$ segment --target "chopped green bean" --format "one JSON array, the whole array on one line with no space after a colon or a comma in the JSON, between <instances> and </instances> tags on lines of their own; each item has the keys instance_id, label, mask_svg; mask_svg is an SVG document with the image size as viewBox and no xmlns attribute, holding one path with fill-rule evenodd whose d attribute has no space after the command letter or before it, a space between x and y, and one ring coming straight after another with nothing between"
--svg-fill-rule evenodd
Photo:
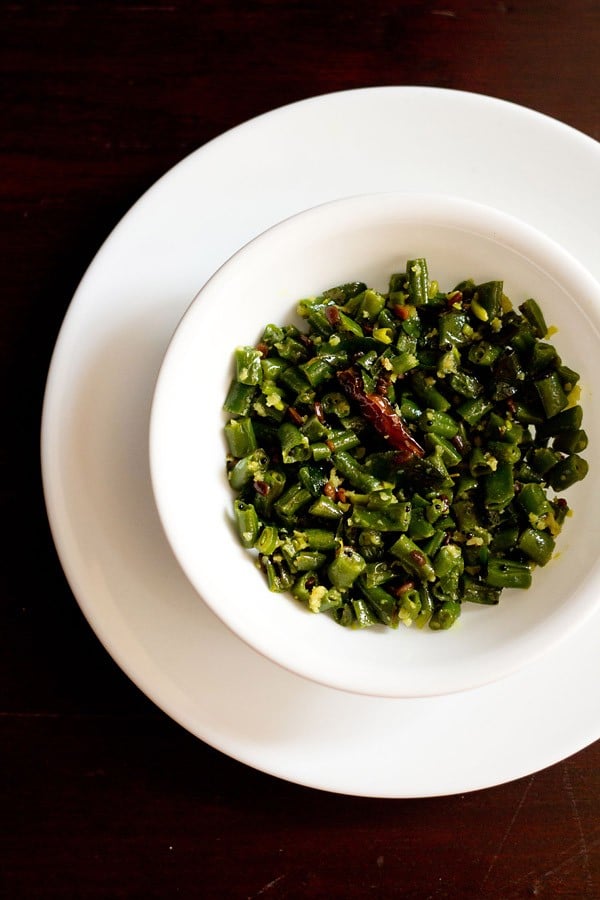
<instances>
[{"instance_id":1,"label":"chopped green bean","mask_svg":"<svg viewBox=\"0 0 600 900\"><path fill-rule=\"evenodd\" d=\"M296 304L305 328L267 324L257 345L238 346L233 352L234 374L224 401L227 480L235 493L234 522L242 546L254 552L271 591L289 592L312 612L327 612L341 625L352 628L412 626L440 631L454 626L464 604L497 605L504 589L528 589L534 568L550 564L570 509L560 493L586 476L589 466L583 454L589 443L576 390L581 375L563 363L538 303L530 297L513 307L497 277L478 283L468 278L446 293L430 278L426 259L416 257L390 277L388 293L351 281Z\"/></svg>"},{"instance_id":2,"label":"chopped green bean","mask_svg":"<svg viewBox=\"0 0 600 900\"><path fill-rule=\"evenodd\" d=\"M225 426L225 433L230 452L232 456L239 458L246 456L257 448L257 443L252 421L250 417L244 417L237 419L231 419Z\"/></svg>"},{"instance_id":3,"label":"chopped green bean","mask_svg":"<svg viewBox=\"0 0 600 900\"><path fill-rule=\"evenodd\" d=\"M411 510L410 503L401 502L385 510L374 510L355 505L348 523L355 528L375 530L381 532L402 532L407 531L411 520Z\"/></svg>"},{"instance_id":4,"label":"chopped green bean","mask_svg":"<svg viewBox=\"0 0 600 900\"><path fill-rule=\"evenodd\" d=\"M530 587L532 578L530 567L525 563L505 558L491 556L488 561L486 581L489 586L502 589L507 588L516 588L525 589Z\"/></svg>"},{"instance_id":5,"label":"chopped green bean","mask_svg":"<svg viewBox=\"0 0 600 900\"><path fill-rule=\"evenodd\" d=\"M408 260L406 269L407 275L407 288L410 301L413 305L418 306L426 304L428 300L428 272L426 260L422 258L416 258L418 259Z\"/></svg>"},{"instance_id":6,"label":"chopped green bean","mask_svg":"<svg viewBox=\"0 0 600 900\"><path fill-rule=\"evenodd\" d=\"M547 564L551 558L555 545L555 541L549 533L532 528L528 528L524 530L519 539L518 544L519 549L535 562L538 565L543 566Z\"/></svg>"},{"instance_id":7,"label":"chopped green bean","mask_svg":"<svg viewBox=\"0 0 600 900\"><path fill-rule=\"evenodd\" d=\"M490 510L502 510L511 502L514 496L514 488L513 469L511 464L507 462L498 462L496 469L485 477L484 485L485 505Z\"/></svg>"},{"instance_id":8,"label":"chopped green bean","mask_svg":"<svg viewBox=\"0 0 600 900\"><path fill-rule=\"evenodd\" d=\"M297 552L292 559L290 567L295 572L299 572L314 571L320 568L326 562L327 558L326 554L318 551L301 550Z\"/></svg>"},{"instance_id":9,"label":"chopped green bean","mask_svg":"<svg viewBox=\"0 0 600 900\"><path fill-rule=\"evenodd\" d=\"M297 514L311 499L311 494L299 482L290 486L284 494L275 502L274 507L276 512L283 521L294 521Z\"/></svg>"},{"instance_id":10,"label":"chopped green bean","mask_svg":"<svg viewBox=\"0 0 600 900\"><path fill-rule=\"evenodd\" d=\"M286 477L284 473L278 470L273 469L260 474L260 478L254 481L255 494L253 502L260 516L265 520L271 517L275 501L281 496L286 482Z\"/></svg>"},{"instance_id":11,"label":"chopped green bean","mask_svg":"<svg viewBox=\"0 0 600 900\"><path fill-rule=\"evenodd\" d=\"M342 450L350 450L360 445L361 442L359 436L350 429L331 430L326 441L327 446L334 452Z\"/></svg>"},{"instance_id":12,"label":"chopped green bean","mask_svg":"<svg viewBox=\"0 0 600 900\"><path fill-rule=\"evenodd\" d=\"M253 479L262 478L269 464L269 458L265 451L261 448L257 448L246 456L238 460L229 473L229 481L232 489L238 491Z\"/></svg>"},{"instance_id":13,"label":"chopped green bean","mask_svg":"<svg viewBox=\"0 0 600 900\"><path fill-rule=\"evenodd\" d=\"M303 462L310 458L311 454L308 438L302 434L297 426L286 422L281 425L278 432L281 448L282 460L284 464L290 464L299 462Z\"/></svg>"},{"instance_id":14,"label":"chopped green bean","mask_svg":"<svg viewBox=\"0 0 600 900\"><path fill-rule=\"evenodd\" d=\"M327 572L330 580L334 587L344 590L350 587L365 568L366 564L364 558L351 547L347 546L341 549L329 566Z\"/></svg>"},{"instance_id":15,"label":"chopped green bean","mask_svg":"<svg viewBox=\"0 0 600 900\"><path fill-rule=\"evenodd\" d=\"M397 557L407 571L424 581L434 581L436 576L430 560L427 555L411 538L404 534L402 534L390 548L392 555Z\"/></svg>"},{"instance_id":16,"label":"chopped green bean","mask_svg":"<svg viewBox=\"0 0 600 900\"><path fill-rule=\"evenodd\" d=\"M453 625L461 613L461 604L455 600L445 600L439 607L435 609L429 623L429 627L433 630L447 630Z\"/></svg>"},{"instance_id":17,"label":"chopped green bean","mask_svg":"<svg viewBox=\"0 0 600 900\"><path fill-rule=\"evenodd\" d=\"M558 373L554 371L540 380L535 381L535 385L542 403L546 417L549 419L556 415L567 406L568 399L563 389Z\"/></svg>"},{"instance_id":18,"label":"chopped green bean","mask_svg":"<svg viewBox=\"0 0 600 900\"><path fill-rule=\"evenodd\" d=\"M292 586L294 582L294 577L282 558L280 558L276 555L270 556L261 556L260 560L266 574L269 590L276 592L283 592L289 590Z\"/></svg>"},{"instance_id":19,"label":"chopped green bean","mask_svg":"<svg viewBox=\"0 0 600 900\"><path fill-rule=\"evenodd\" d=\"M374 491L381 489L382 485L381 481L373 476L353 457L344 449L333 455L333 462L339 474L347 478L350 483L359 490L367 492Z\"/></svg>"},{"instance_id":20,"label":"chopped green bean","mask_svg":"<svg viewBox=\"0 0 600 900\"><path fill-rule=\"evenodd\" d=\"M326 482L326 478L320 467L309 465L303 465L298 470L298 478L303 487L314 497L319 497Z\"/></svg>"},{"instance_id":21,"label":"chopped green bean","mask_svg":"<svg viewBox=\"0 0 600 900\"><path fill-rule=\"evenodd\" d=\"M236 372L237 381L246 385L258 385L262 380L261 352L251 347L238 347L235 352Z\"/></svg>"},{"instance_id":22,"label":"chopped green bean","mask_svg":"<svg viewBox=\"0 0 600 900\"><path fill-rule=\"evenodd\" d=\"M533 298L529 298L519 305L519 308L532 327L537 337L541 339L545 337L548 331L544 316L538 303Z\"/></svg>"},{"instance_id":23,"label":"chopped green bean","mask_svg":"<svg viewBox=\"0 0 600 900\"><path fill-rule=\"evenodd\" d=\"M308 511L313 516L330 520L337 521L343 518L344 512L332 499L326 496L320 496L311 506Z\"/></svg>"},{"instance_id":24,"label":"chopped green bean","mask_svg":"<svg viewBox=\"0 0 600 900\"><path fill-rule=\"evenodd\" d=\"M457 407L458 414L471 426L475 425L489 412L493 409L493 404L485 398L481 397L466 400Z\"/></svg>"},{"instance_id":25,"label":"chopped green bean","mask_svg":"<svg viewBox=\"0 0 600 900\"><path fill-rule=\"evenodd\" d=\"M318 387L324 382L332 378L334 371L331 365L321 357L316 356L301 365L300 368L303 373L312 387Z\"/></svg>"},{"instance_id":26,"label":"chopped green bean","mask_svg":"<svg viewBox=\"0 0 600 900\"><path fill-rule=\"evenodd\" d=\"M459 428L458 423L447 413L431 409L427 409L422 414L419 419L418 423L424 433L431 432L446 438L453 438L458 434Z\"/></svg>"},{"instance_id":27,"label":"chopped green bean","mask_svg":"<svg viewBox=\"0 0 600 900\"><path fill-rule=\"evenodd\" d=\"M464 580L464 586L463 601L472 602L487 605L498 605L500 597L500 589L491 587L490 585L476 580L467 575Z\"/></svg>"},{"instance_id":28,"label":"chopped green bean","mask_svg":"<svg viewBox=\"0 0 600 900\"><path fill-rule=\"evenodd\" d=\"M241 500L235 500L234 507L236 524L242 545L246 548L253 547L257 539L259 531L259 520L254 506Z\"/></svg>"},{"instance_id":29,"label":"chopped green bean","mask_svg":"<svg viewBox=\"0 0 600 900\"><path fill-rule=\"evenodd\" d=\"M377 585L369 586L362 579L359 583L361 590L381 621L386 625L393 627L398 624L397 604L394 598L383 588Z\"/></svg>"},{"instance_id":30,"label":"chopped green bean","mask_svg":"<svg viewBox=\"0 0 600 900\"><path fill-rule=\"evenodd\" d=\"M259 553L269 556L272 555L280 544L278 528L272 525L266 525L262 530L255 543L255 547Z\"/></svg>"},{"instance_id":31,"label":"chopped green bean","mask_svg":"<svg viewBox=\"0 0 600 900\"><path fill-rule=\"evenodd\" d=\"M582 429L567 431L562 432L555 437L552 444L552 450L570 454L582 453L587 447L588 443L588 439L586 431Z\"/></svg>"},{"instance_id":32,"label":"chopped green bean","mask_svg":"<svg viewBox=\"0 0 600 900\"><path fill-rule=\"evenodd\" d=\"M314 550L325 551L334 549L339 545L335 533L322 528L307 528L301 534L306 541L308 547Z\"/></svg>"},{"instance_id":33,"label":"chopped green bean","mask_svg":"<svg viewBox=\"0 0 600 900\"><path fill-rule=\"evenodd\" d=\"M573 454L565 457L558 462L551 468L547 474L547 480L551 487L557 491L566 489L584 478L588 472L589 466L587 460L577 454Z\"/></svg>"},{"instance_id":34,"label":"chopped green bean","mask_svg":"<svg viewBox=\"0 0 600 900\"><path fill-rule=\"evenodd\" d=\"M541 440L566 432L576 431L581 429L583 420L583 411L581 405L576 405L565 409L546 421L539 422L536 428L536 436Z\"/></svg>"},{"instance_id":35,"label":"chopped green bean","mask_svg":"<svg viewBox=\"0 0 600 900\"><path fill-rule=\"evenodd\" d=\"M254 385L244 384L235 379L231 382L223 407L224 411L233 416L242 416L247 415L250 410L252 400L256 390Z\"/></svg>"}]
</instances>

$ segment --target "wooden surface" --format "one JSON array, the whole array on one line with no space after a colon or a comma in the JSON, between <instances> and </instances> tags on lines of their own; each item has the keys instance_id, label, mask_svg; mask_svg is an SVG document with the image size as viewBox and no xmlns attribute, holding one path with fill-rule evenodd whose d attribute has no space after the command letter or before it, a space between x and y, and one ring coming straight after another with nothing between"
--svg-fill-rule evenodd
<instances>
[{"instance_id":1,"label":"wooden surface","mask_svg":"<svg viewBox=\"0 0 600 900\"><path fill-rule=\"evenodd\" d=\"M545 112L600 140L600 5L594 0L535 0L418 2L295 0L209 0L21 2L0 2L1 131L0 191L3 271L0 295L3 410L2 518L6 527L0 599L0 896L10 898L355 898L364 897L443 898L600 897L600 742L551 768L507 785L466 795L418 801L382 801L330 795L262 775L202 744L165 717L120 672L85 622L60 569L46 523L39 476L38 441L43 386L54 341L75 288L102 240L134 201L167 168L222 131L270 108L323 92L379 84L427 84L492 94Z\"/></svg>"}]
</instances>

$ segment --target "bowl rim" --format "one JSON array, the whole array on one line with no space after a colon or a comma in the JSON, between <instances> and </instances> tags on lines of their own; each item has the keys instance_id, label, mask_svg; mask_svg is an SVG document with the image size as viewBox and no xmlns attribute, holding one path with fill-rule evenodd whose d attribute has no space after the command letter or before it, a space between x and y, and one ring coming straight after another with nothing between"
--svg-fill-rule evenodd
<instances>
[{"instance_id":1,"label":"bowl rim","mask_svg":"<svg viewBox=\"0 0 600 900\"><path fill-rule=\"evenodd\" d=\"M152 399L149 428L149 451L151 484L160 520L168 542L179 564L198 595L228 628L253 649L280 666L311 681L346 692L380 697L403 698L438 696L476 688L505 677L544 654L568 635L582 626L598 607L600 599L580 605L579 615L567 617L559 611L552 622L545 622L525 641L518 641L513 649L497 655L503 662L495 669L461 681L457 684L431 689L407 690L405 686L366 686L357 680L318 671L297 661L293 662L278 653L253 629L240 629L239 623L212 595L180 549L167 508L160 473L157 448L160 441L162 397L170 368L178 351L178 345L198 305L210 301L235 265L294 229L345 210L363 211L371 209L374 203L379 204L376 214L381 215L384 207L397 213L398 203L412 207L417 217L459 231L472 231L474 224L483 217L492 230L496 243L507 246L527 258L532 251L552 261L554 269L567 270L567 278L561 278L545 272L561 285L575 286L589 298L596 314L600 315L600 284L574 255L539 229L511 214L481 202L449 194L411 191L381 191L343 196L300 210L273 224L244 244L220 265L193 297L174 330L159 368ZM467 220L456 225L449 222L448 217L460 214ZM600 576L600 559L587 577ZM505 240L497 241L497 231L505 236ZM515 652L523 646L529 648L527 652ZM532 260L532 264L539 268L539 263Z\"/></svg>"}]
</instances>

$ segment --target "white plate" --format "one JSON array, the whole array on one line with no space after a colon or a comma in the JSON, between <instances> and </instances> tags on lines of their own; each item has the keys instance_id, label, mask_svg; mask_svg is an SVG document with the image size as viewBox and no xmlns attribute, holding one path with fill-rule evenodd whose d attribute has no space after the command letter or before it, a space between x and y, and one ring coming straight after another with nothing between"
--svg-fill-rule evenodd
<instances>
[{"instance_id":1,"label":"white plate","mask_svg":"<svg viewBox=\"0 0 600 900\"><path fill-rule=\"evenodd\" d=\"M273 223L304 208L344 195L390 190L435 191L462 196L495 206L526 220L560 242L600 279L598 199L600 195L600 145L573 129L524 108L482 96L438 89L389 87L330 94L288 106L241 125L197 151L164 176L129 212L98 253L79 287L59 335L47 383L42 426L42 468L49 518L59 555L70 585L93 629L118 664L158 706L202 740L253 767L297 783L358 796L409 797L457 793L499 784L531 773L567 757L600 737L600 704L593 686L600 676L600 616L540 660L498 683L461 694L414 700L374 699L315 685L272 664L234 637L199 599L176 564L162 532L153 501L148 468L148 418L156 374L173 329L199 287L240 246Z\"/></svg>"}]
</instances>

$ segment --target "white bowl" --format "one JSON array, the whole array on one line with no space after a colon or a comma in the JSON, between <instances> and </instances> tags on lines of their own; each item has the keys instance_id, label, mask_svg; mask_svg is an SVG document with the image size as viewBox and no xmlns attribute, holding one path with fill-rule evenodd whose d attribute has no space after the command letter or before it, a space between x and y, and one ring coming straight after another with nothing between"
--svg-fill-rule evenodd
<instances>
[{"instance_id":1,"label":"white bowl","mask_svg":"<svg viewBox=\"0 0 600 900\"><path fill-rule=\"evenodd\" d=\"M347 691L390 697L432 696L473 688L504 676L530 662L583 622L598 606L600 591L600 518L592 498L600 495L600 467L592 462L587 478L565 492L573 511L558 539L556 559L534 573L533 586L527 591L505 590L497 607L466 604L454 628L441 632L403 628L343 629L325 614L313 615L289 595L270 592L250 553L240 546L232 524L232 493L226 479L223 402L232 374L233 348L258 341L265 324L295 322L296 301L343 282L360 280L385 292L390 273L401 270L408 258L426 257L430 274L445 291L468 276L478 281L502 278L514 305L533 295L541 304L547 321L558 328L552 339L565 363L581 373L584 422L592 452L600 443L600 331L600 287L578 262L547 237L502 212L445 195L383 194L342 199L302 212L266 231L235 254L203 287L184 316L168 348L156 387L150 427L150 462L156 502L169 541L180 564L202 599L240 638L273 661L302 676Z\"/></svg>"}]
</instances>

